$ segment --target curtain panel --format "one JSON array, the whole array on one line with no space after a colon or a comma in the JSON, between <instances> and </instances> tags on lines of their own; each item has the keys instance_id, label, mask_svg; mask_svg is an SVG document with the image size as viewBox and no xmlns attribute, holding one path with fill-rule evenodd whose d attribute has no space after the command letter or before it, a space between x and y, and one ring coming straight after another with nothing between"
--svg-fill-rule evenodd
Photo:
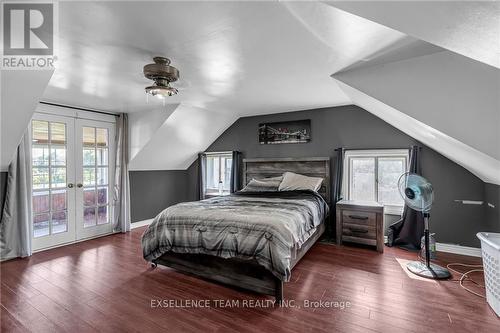
<instances>
[{"instance_id":1,"label":"curtain panel","mask_svg":"<svg viewBox=\"0 0 500 333\"><path fill-rule=\"evenodd\" d=\"M336 222L336 203L342 199L342 182L343 176L344 156L345 150L343 147L335 149L336 157L335 156L333 184L331 196L332 200L332 205L330 213L329 233L329 235L332 237L336 236L332 233L334 233Z\"/></svg>"},{"instance_id":2,"label":"curtain panel","mask_svg":"<svg viewBox=\"0 0 500 333\"><path fill-rule=\"evenodd\" d=\"M0 260L30 256L32 253L31 235L32 203L31 194L32 190L31 179L31 148L28 131L26 131L19 145L13 160L9 166L5 201L0 224Z\"/></svg>"},{"instance_id":3,"label":"curtain panel","mask_svg":"<svg viewBox=\"0 0 500 333\"><path fill-rule=\"evenodd\" d=\"M122 112L117 120L116 125L116 156L115 181L113 195L113 205L114 213L113 230L116 232L125 232L130 231L131 220L130 205L130 186L128 165L129 161L128 151L129 147L128 126L128 115L123 113Z\"/></svg>"},{"instance_id":4,"label":"curtain panel","mask_svg":"<svg viewBox=\"0 0 500 333\"><path fill-rule=\"evenodd\" d=\"M241 188L240 180L241 178L241 153L238 151L232 151L232 165L231 170L230 189L230 193L234 193L240 190Z\"/></svg>"},{"instance_id":5,"label":"curtain panel","mask_svg":"<svg viewBox=\"0 0 500 333\"><path fill-rule=\"evenodd\" d=\"M198 156L198 200L202 200L205 199L205 195L206 179L205 181L206 173L206 157L205 153L199 153Z\"/></svg>"},{"instance_id":6,"label":"curtain panel","mask_svg":"<svg viewBox=\"0 0 500 333\"><path fill-rule=\"evenodd\" d=\"M421 239L424 234L424 221L422 212L419 212L412 209L405 205L404 208L402 218L398 221L389 226L388 233L388 246L397 246L412 250L416 250L420 249ZM412 146L410 150L410 155L409 172L422 175L420 160L421 147L417 146Z\"/></svg>"}]
</instances>

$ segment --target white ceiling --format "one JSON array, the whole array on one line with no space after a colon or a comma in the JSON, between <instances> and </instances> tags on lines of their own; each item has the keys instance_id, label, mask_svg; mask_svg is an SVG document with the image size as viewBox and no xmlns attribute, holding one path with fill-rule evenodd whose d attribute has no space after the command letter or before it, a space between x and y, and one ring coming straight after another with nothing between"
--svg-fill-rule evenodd
<instances>
[{"instance_id":1,"label":"white ceiling","mask_svg":"<svg viewBox=\"0 0 500 333\"><path fill-rule=\"evenodd\" d=\"M498 14L497 5L458 5L452 9L440 3L420 5L411 1L406 7L385 2L376 5L371 2L352 6L347 2L201 2L137 1L115 2L94 1L74 2L59 2L59 49L56 69L41 100L113 112L131 112L131 169L186 169L198 153L203 150L240 116L245 116L340 105L353 103L352 93L346 94L337 81L330 78L331 73L346 72L432 54L448 49L476 60L495 65L490 56L499 54L492 37L499 37L496 28L491 26ZM180 89L180 94L166 100L167 105L154 98L146 99L143 88L151 83L142 76L142 67L156 55L167 56L180 71L181 81L173 85ZM489 42L494 47L484 49Z\"/></svg>"},{"instance_id":2,"label":"white ceiling","mask_svg":"<svg viewBox=\"0 0 500 333\"><path fill-rule=\"evenodd\" d=\"M153 134L131 130L141 137L130 138L138 144L134 149L131 169L185 169L194 159L197 153L205 148L240 116L245 116L349 104L350 100L329 75L403 43L426 53L436 51L426 44L399 32L321 3L254 2L60 2L59 39L60 49L55 72L42 98L47 101L115 112L157 112L164 109L169 114ZM168 56L180 71L179 94L166 100L173 108L154 98L146 99L143 88L151 83L142 76L142 67L156 55ZM195 140L189 133L171 130L181 126L203 134L204 140ZM143 126L145 122L137 117L138 125ZM167 154L154 154L163 150ZM136 126L132 117L131 126Z\"/></svg>"},{"instance_id":3,"label":"white ceiling","mask_svg":"<svg viewBox=\"0 0 500 333\"><path fill-rule=\"evenodd\" d=\"M497 68L500 68L500 1L481 1L323 1L330 5L367 19L397 30L409 35Z\"/></svg>"},{"instance_id":4,"label":"white ceiling","mask_svg":"<svg viewBox=\"0 0 500 333\"><path fill-rule=\"evenodd\" d=\"M44 94L44 100L116 112L136 112L162 108L162 102L155 99L147 101L143 90L150 82L142 76L142 67L156 55L168 56L181 73L180 94L167 100L169 104L185 103L198 108L239 115L248 115L345 104L350 101L330 78L330 74L338 71L408 38L404 34L320 3L234 2L133 2L59 2L60 48L56 70Z\"/></svg>"}]
</instances>

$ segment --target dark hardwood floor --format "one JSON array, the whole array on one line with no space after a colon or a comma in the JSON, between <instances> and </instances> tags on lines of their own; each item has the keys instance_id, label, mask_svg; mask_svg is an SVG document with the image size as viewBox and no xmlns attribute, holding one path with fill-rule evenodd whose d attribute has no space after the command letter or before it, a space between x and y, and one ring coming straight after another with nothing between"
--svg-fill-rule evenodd
<instances>
[{"instance_id":1,"label":"dark hardwood floor","mask_svg":"<svg viewBox=\"0 0 500 333\"><path fill-rule=\"evenodd\" d=\"M29 258L9 261L1 264L1 332L15 331L52 332L60 331L83 332L99 331L116 332L142 331L153 332L221 332L228 331L251 332L430 332L434 331L457 332L499 332L500 321L484 300L463 290L456 281L431 282L412 279L404 272L396 259L414 259L414 254L399 249L385 248L384 255L368 249L317 243L292 272L292 282L285 284L284 291L289 307L252 307L251 301L262 301L260 305L268 305L264 302L273 298L236 290L188 276L167 268L160 267L153 269L142 259L140 239L144 227L125 234L114 235L38 253ZM477 263L480 259L440 253L441 262L456 262ZM351 302L349 308L305 307L307 301L321 301L333 306L338 302ZM210 307L186 308L188 300L208 300ZM151 306L168 300L177 300L177 308ZM231 300L241 306L235 307L215 305L216 300ZM483 284L482 275L474 275L474 279Z\"/></svg>"}]
</instances>

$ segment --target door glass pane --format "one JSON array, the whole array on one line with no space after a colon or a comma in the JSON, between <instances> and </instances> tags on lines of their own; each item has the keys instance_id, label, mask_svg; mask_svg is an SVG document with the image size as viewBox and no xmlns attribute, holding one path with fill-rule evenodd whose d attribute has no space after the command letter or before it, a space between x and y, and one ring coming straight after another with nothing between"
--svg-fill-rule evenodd
<instances>
[{"instance_id":1,"label":"door glass pane","mask_svg":"<svg viewBox=\"0 0 500 333\"><path fill-rule=\"evenodd\" d=\"M83 165L86 166L94 166L95 164L95 149L93 148L86 148L88 149L83 149Z\"/></svg>"},{"instance_id":2,"label":"door glass pane","mask_svg":"<svg viewBox=\"0 0 500 333\"><path fill-rule=\"evenodd\" d=\"M50 130L51 136L51 144L65 144L66 142L66 125L63 123L52 123L50 124L51 128L51 132Z\"/></svg>"},{"instance_id":3,"label":"door glass pane","mask_svg":"<svg viewBox=\"0 0 500 333\"><path fill-rule=\"evenodd\" d=\"M52 206L51 204L52 211L57 211L66 210L67 208L67 197L66 193L67 193L65 189L61 189L63 190L52 190L51 193Z\"/></svg>"},{"instance_id":4,"label":"door glass pane","mask_svg":"<svg viewBox=\"0 0 500 333\"><path fill-rule=\"evenodd\" d=\"M108 130L104 128L97 128L97 143L96 141L97 147L107 147L108 145Z\"/></svg>"},{"instance_id":5,"label":"door glass pane","mask_svg":"<svg viewBox=\"0 0 500 333\"><path fill-rule=\"evenodd\" d=\"M50 234L50 228L49 226L50 216L49 212L44 214L35 214L33 218L33 226L34 238L39 237L46 236Z\"/></svg>"},{"instance_id":6,"label":"door glass pane","mask_svg":"<svg viewBox=\"0 0 500 333\"><path fill-rule=\"evenodd\" d=\"M32 195L33 207L33 237L39 237L57 233L68 231L67 222L67 200L66 157L67 149L66 144L67 140L66 123L32 120L32 177L33 191Z\"/></svg>"},{"instance_id":7,"label":"door glass pane","mask_svg":"<svg viewBox=\"0 0 500 333\"><path fill-rule=\"evenodd\" d=\"M101 167L97 168L97 184L100 185L104 185L108 184L108 168L106 167Z\"/></svg>"},{"instance_id":8,"label":"door glass pane","mask_svg":"<svg viewBox=\"0 0 500 333\"><path fill-rule=\"evenodd\" d=\"M98 204L100 205L104 205L108 203L108 188L106 187L99 187L98 190Z\"/></svg>"},{"instance_id":9,"label":"door glass pane","mask_svg":"<svg viewBox=\"0 0 500 333\"><path fill-rule=\"evenodd\" d=\"M350 171L350 199L352 200L375 201L375 158L351 158Z\"/></svg>"},{"instance_id":10,"label":"door glass pane","mask_svg":"<svg viewBox=\"0 0 500 333\"><path fill-rule=\"evenodd\" d=\"M83 220L84 227L88 227L95 226L96 224L96 214L95 212L96 208L94 207L83 208L84 211L83 216L84 222Z\"/></svg>"},{"instance_id":11,"label":"door glass pane","mask_svg":"<svg viewBox=\"0 0 500 333\"><path fill-rule=\"evenodd\" d=\"M50 159L52 167L53 166L65 166L66 164L66 147L64 146L51 146Z\"/></svg>"},{"instance_id":12,"label":"door glass pane","mask_svg":"<svg viewBox=\"0 0 500 333\"><path fill-rule=\"evenodd\" d=\"M51 188L65 188L66 186L66 168L64 167L54 167L52 168L51 169Z\"/></svg>"},{"instance_id":13,"label":"door glass pane","mask_svg":"<svg viewBox=\"0 0 500 333\"><path fill-rule=\"evenodd\" d=\"M96 204L95 199L96 201L95 194L95 189L93 188L89 188L91 189L84 189L84 197L83 195L84 206L92 206Z\"/></svg>"},{"instance_id":14,"label":"door glass pane","mask_svg":"<svg viewBox=\"0 0 500 333\"><path fill-rule=\"evenodd\" d=\"M399 193L397 185L399 178L405 171L405 158L394 158L379 158L378 163L378 201L385 205L403 206L403 200Z\"/></svg>"},{"instance_id":15,"label":"door glass pane","mask_svg":"<svg viewBox=\"0 0 500 333\"><path fill-rule=\"evenodd\" d=\"M95 128L91 127L83 127L83 145L85 146L89 146L94 147L95 145Z\"/></svg>"},{"instance_id":16,"label":"door glass pane","mask_svg":"<svg viewBox=\"0 0 500 333\"><path fill-rule=\"evenodd\" d=\"M49 165L49 150L48 145L38 145L38 144L33 146L32 151L32 165L37 166L43 166L48 167Z\"/></svg>"},{"instance_id":17,"label":"door glass pane","mask_svg":"<svg viewBox=\"0 0 500 333\"><path fill-rule=\"evenodd\" d=\"M65 211L57 211L52 213L52 218L51 222L52 226L52 233L54 234L64 232L68 231L67 230L67 212Z\"/></svg>"},{"instance_id":18,"label":"door glass pane","mask_svg":"<svg viewBox=\"0 0 500 333\"><path fill-rule=\"evenodd\" d=\"M95 185L95 168L93 167L84 167L83 172L83 185L86 186L91 186Z\"/></svg>"},{"instance_id":19,"label":"door glass pane","mask_svg":"<svg viewBox=\"0 0 500 333\"><path fill-rule=\"evenodd\" d=\"M33 203L33 213L36 214L42 213L51 211L50 210L49 199L49 191L43 191L39 192L34 192L33 195L32 199Z\"/></svg>"},{"instance_id":20,"label":"door glass pane","mask_svg":"<svg viewBox=\"0 0 500 333\"><path fill-rule=\"evenodd\" d=\"M35 120L33 121L32 122L32 139L33 143L37 143L46 144L49 142L48 137L48 122L46 121L41 121Z\"/></svg>"},{"instance_id":21,"label":"door glass pane","mask_svg":"<svg viewBox=\"0 0 500 333\"><path fill-rule=\"evenodd\" d=\"M49 168L33 167L32 170L32 177L33 189L48 189L49 187Z\"/></svg>"},{"instance_id":22,"label":"door glass pane","mask_svg":"<svg viewBox=\"0 0 500 333\"><path fill-rule=\"evenodd\" d=\"M97 224L104 224L108 223L108 207L106 206L101 206L103 207L98 207L98 217Z\"/></svg>"},{"instance_id":23,"label":"door glass pane","mask_svg":"<svg viewBox=\"0 0 500 333\"><path fill-rule=\"evenodd\" d=\"M108 165L108 149L106 148L97 148L97 165L103 165L101 166Z\"/></svg>"}]
</instances>

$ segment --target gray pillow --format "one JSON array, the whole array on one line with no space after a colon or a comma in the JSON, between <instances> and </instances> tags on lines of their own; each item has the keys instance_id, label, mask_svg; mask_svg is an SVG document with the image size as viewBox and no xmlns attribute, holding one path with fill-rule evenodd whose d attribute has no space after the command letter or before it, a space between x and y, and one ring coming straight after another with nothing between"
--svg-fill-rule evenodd
<instances>
[{"instance_id":1,"label":"gray pillow","mask_svg":"<svg viewBox=\"0 0 500 333\"><path fill-rule=\"evenodd\" d=\"M275 177L259 179L253 179L240 191L243 192L255 192L274 191L278 191L278 189L283 178L282 176L278 176L280 177Z\"/></svg>"},{"instance_id":2,"label":"gray pillow","mask_svg":"<svg viewBox=\"0 0 500 333\"><path fill-rule=\"evenodd\" d=\"M283 176L283 179L279 186L279 191L303 190L307 190L318 191L321 187L324 178L314 177L310 177L290 172L286 172Z\"/></svg>"}]
</instances>

